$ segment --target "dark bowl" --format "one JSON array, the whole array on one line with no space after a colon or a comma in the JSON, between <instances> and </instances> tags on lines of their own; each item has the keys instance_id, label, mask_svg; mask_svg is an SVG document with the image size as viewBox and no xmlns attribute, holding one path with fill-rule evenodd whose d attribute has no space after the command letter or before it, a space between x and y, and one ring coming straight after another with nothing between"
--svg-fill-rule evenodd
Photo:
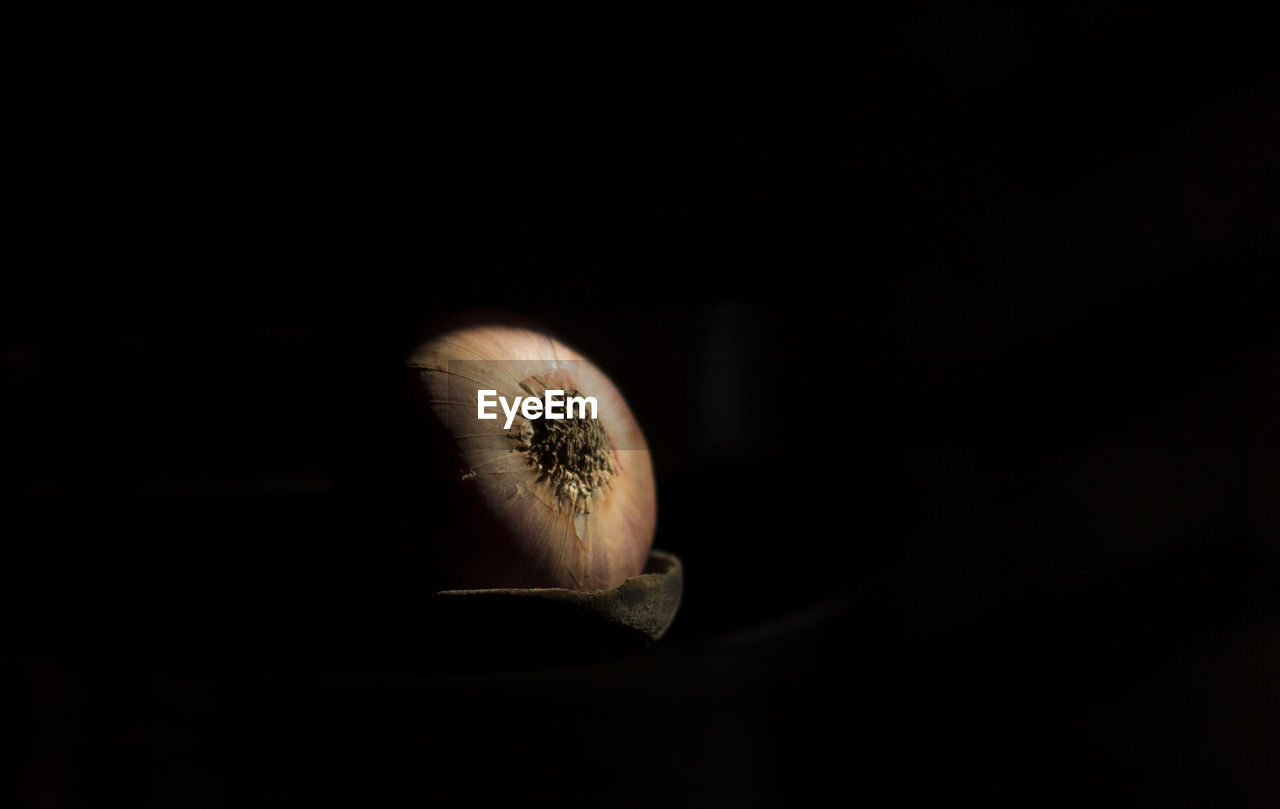
<instances>
[{"instance_id":1,"label":"dark bowl","mask_svg":"<svg viewBox=\"0 0 1280 809\"><path fill-rule=\"evenodd\" d=\"M444 590L434 594L431 605L437 641L452 650L449 656L464 668L498 666L504 668L580 662L647 646L661 639L672 623L680 605L683 588L683 569L678 557L660 550L651 550L644 572L626 580L614 590L576 591L561 588Z\"/></svg>"}]
</instances>

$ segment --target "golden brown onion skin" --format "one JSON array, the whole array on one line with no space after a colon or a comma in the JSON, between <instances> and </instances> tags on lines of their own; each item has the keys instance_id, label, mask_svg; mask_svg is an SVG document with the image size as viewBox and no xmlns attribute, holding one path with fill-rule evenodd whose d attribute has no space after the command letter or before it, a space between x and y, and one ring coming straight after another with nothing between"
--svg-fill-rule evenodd
<instances>
[{"instance_id":1,"label":"golden brown onion skin","mask_svg":"<svg viewBox=\"0 0 1280 809\"><path fill-rule=\"evenodd\" d=\"M656 525L655 486L649 448L623 397L608 378L577 352L537 328L493 320L439 328L412 352L406 363L414 379L417 418L430 438L422 452L430 457L408 459L419 468L418 507L426 511L422 519L440 587L451 589L523 588L612 589L644 569ZM531 394L524 386L574 390L598 400L598 421L609 441L594 457L607 457L610 471L593 479L601 482L588 493L566 494L565 482L537 464L519 435L530 436L531 422L518 414L510 431L499 406L497 420L478 420L476 391L490 388L509 400Z\"/></svg>"}]
</instances>

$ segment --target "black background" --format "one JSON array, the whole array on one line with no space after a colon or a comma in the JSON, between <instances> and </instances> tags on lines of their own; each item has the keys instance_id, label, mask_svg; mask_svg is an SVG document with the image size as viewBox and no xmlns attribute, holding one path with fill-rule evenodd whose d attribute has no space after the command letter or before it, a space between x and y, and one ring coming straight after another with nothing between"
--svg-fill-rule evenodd
<instances>
[{"instance_id":1,"label":"black background","mask_svg":"<svg viewBox=\"0 0 1280 809\"><path fill-rule=\"evenodd\" d=\"M921 8L872 13L812 32L671 26L577 39L459 24L354 26L335 37L300 21L198 46L184 37L39 62L47 86L24 85L22 174L4 304L4 681L14 745L3 761L20 806L240 805L334 798L353 804L497 799L590 805L807 805L832 799L1264 806L1280 799L1278 494L1277 75L1262 28L1147 8L1132 11L1002 12ZM435 315L480 305L532 316L597 361L628 397L655 451L660 546L685 560L687 595L672 632L653 648L595 663L518 661L460 674L416 619L415 573L388 551L399 366L417 328Z\"/></svg>"}]
</instances>

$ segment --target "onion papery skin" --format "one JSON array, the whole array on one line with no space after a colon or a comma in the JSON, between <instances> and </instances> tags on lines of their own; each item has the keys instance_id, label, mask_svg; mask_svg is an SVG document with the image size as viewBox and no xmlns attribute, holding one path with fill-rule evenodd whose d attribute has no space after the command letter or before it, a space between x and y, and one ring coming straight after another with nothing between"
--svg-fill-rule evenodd
<instances>
[{"instance_id":1,"label":"onion papery skin","mask_svg":"<svg viewBox=\"0 0 1280 809\"><path fill-rule=\"evenodd\" d=\"M422 518L419 522L440 589L559 588L585 591L611 589L643 571L656 527L656 492L650 452L641 430L620 392L600 370L577 352L538 328L494 320L439 328L417 346L406 362L414 382L415 418L425 439L409 462L418 485L415 505ZM522 384L577 391L598 400L598 422L608 440L592 457L607 458L608 471L586 495L536 464L518 435L530 436L533 424L520 413L509 430L500 406L497 420L478 420L476 391L490 388L509 401L531 394Z\"/></svg>"}]
</instances>

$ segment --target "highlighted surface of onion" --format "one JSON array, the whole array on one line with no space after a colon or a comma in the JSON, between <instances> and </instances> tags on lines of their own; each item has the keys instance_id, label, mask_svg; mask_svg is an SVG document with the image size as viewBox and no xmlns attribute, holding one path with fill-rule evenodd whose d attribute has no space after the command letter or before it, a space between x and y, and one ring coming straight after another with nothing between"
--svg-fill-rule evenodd
<instances>
[{"instance_id":1,"label":"highlighted surface of onion","mask_svg":"<svg viewBox=\"0 0 1280 809\"><path fill-rule=\"evenodd\" d=\"M431 492L422 501L432 514L435 531L430 543L443 586L454 589L557 587L578 590L611 589L643 571L656 527L655 485L648 445L621 393L599 369L570 347L535 329L495 323L445 329L416 347L406 363L415 377L419 416L432 437L430 456L421 462L442 474L425 474ZM553 420L516 415L509 429L501 406L496 420L478 419L477 392L487 389L513 403L517 397L542 397L547 389L596 399L597 418Z\"/></svg>"}]
</instances>

